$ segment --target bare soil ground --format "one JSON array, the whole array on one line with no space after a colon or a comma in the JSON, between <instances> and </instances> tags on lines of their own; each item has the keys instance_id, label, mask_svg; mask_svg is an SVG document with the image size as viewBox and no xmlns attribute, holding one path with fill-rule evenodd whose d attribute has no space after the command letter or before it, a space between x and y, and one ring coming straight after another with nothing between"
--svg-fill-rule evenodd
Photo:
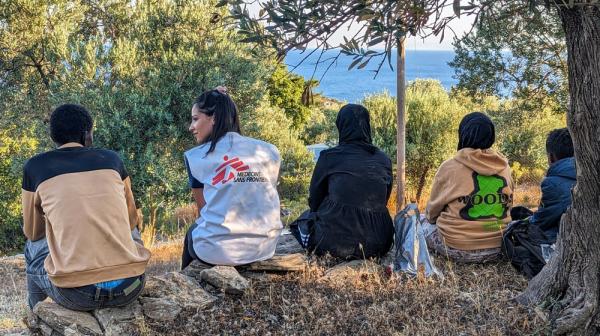
<instances>
[{"instance_id":1,"label":"bare soil ground","mask_svg":"<svg viewBox=\"0 0 600 336\"><path fill-rule=\"evenodd\" d=\"M419 278L413 279L394 275L390 277L380 270L375 272L371 270L356 271L344 281L333 283L320 280L326 270L332 265L332 261L316 261L304 272L253 277L251 291L241 298L226 296L208 311L199 312L187 311L173 325L149 324L151 335L219 334L224 335L278 335L304 334L333 335L346 334L369 335L536 335L548 333L544 313L516 305L511 299L526 287L526 281L506 262L484 265L466 265L436 258L435 262L443 271L447 278L442 282ZM26 331L22 320L26 313L24 269L22 258L11 257L0 259L0 334ZM181 245L177 243L155 245L149 273L158 274L178 269Z\"/></svg>"}]
</instances>

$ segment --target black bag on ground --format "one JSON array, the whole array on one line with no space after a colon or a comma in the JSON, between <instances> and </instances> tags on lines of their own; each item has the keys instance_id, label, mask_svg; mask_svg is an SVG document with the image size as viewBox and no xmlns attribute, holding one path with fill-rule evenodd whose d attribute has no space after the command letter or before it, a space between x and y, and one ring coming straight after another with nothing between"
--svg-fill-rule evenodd
<instances>
[{"instance_id":1,"label":"black bag on ground","mask_svg":"<svg viewBox=\"0 0 600 336\"><path fill-rule=\"evenodd\" d=\"M538 274L546 263L542 253L542 244L550 244L549 240L542 230L535 225L531 225L527 219L510 222L502 238L502 252L511 262L511 263L518 271L526 276L528 280Z\"/></svg>"},{"instance_id":2,"label":"black bag on ground","mask_svg":"<svg viewBox=\"0 0 600 336\"><path fill-rule=\"evenodd\" d=\"M310 237L312 233L315 219L315 214L310 212L310 210L306 210L294 222L290 224L290 230L291 234L295 237L299 244L305 249L307 249Z\"/></svg>"}]
</instances>

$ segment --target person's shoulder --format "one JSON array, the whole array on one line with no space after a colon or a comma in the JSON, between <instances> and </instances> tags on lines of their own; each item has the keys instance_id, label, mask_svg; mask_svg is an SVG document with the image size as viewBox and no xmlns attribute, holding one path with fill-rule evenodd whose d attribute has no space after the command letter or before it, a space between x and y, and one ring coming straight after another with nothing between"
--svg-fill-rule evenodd
<instances>
[{"instance_id":1,"label":"person's shoulder","mask_svg":"<svg viewBox=\"0 0 600 336\"><path fill-rule=\"evenodd\" d=\"M102 155L103 157L115 159L120 161L121 157L119 153L113 150L102 148L89 148L90 152L98 155Z\"/></svg>"},{"instance_id":2,"label":"person's shoulder","mask_svg":"<svg viewBox=\"0 0 600 336\"><path fill-rule=\"evenodd\" d=\"M30 158L25 162L24 167L25 168L31 167L40 163L42 163L48 159L51 155L52 151L48 151L46 152L38 153Z\"/></svg>"},{"instance_id":3,"label":"person's shoulder","mask_svg":"<svg viewBox=\"0 0 600 336\"><path fill-rule=\"evenodd\" d=\"M272 154L274 154L278 156L280 155L279 150L275 145L263 140L245 136L240 136L241 141L251 144L254 146L269 150Z\"/></svg>"},{"instance_id":4,"label":"person's shoulder","mask_svg":"<svg viewBox=\"0 0 600 336\"><path fill-rule=\"evenodd\" d=\"M194 157L194 156L202 154L203 157L205 155L208 148L208 143L204 143L206 144L201 144L194 147L184 152L184 156L189 158L190 157Z\"/></svg>"},{"instance_id":5,"label":"person's shoulder","mask_svg":"<svg viewBox=\"0 0 600 336\"><path fill-rule=\"evenodd\" d=\"M23 173L28 174L34 173L37 169L45 167L47 165L48 161L52 159L53 154L53 150L37 154L28 159L25 163L23 167Z\"/></svg>"},{"instance_id":6,"label":"person's shoulder","mask_svg":"<svg viewBox=\"0 0 600 336\"><path fill-rule=\"evenodd\" d=\"M392 164L392 161L390 157L385 152L378 148L376 152L374 154L381 158L387 162L390 162L388 163Z\"/></svg>"},{"instance_id":7,"label":"person's shoulder","mask_svg":"<svg viewBox=\"0 0 600 336\"><path fill-rule=\"evenodd\" d=\"M447 159L441 163L438 169L438 171L443 170L447 170L454 169L464 166L454 157Z\"/></svg>"}]
</instances>

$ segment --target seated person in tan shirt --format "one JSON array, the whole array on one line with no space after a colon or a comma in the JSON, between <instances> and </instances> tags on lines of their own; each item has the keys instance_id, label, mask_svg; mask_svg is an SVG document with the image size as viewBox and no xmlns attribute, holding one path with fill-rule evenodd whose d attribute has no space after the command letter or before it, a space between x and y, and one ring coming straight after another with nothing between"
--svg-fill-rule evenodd
<instances>
[{"instance_id":1,"label":"seated person in tan shirt","mask_svg":"<svg viewBox=\"0 0 600 336\"><path fill-rule=\"evenodd\" d=\"M62 105L53 111L50 121L50 136L59 148L32 157L24 167L22 196L24 231L27 241L25 249L28 295L28 302L31 309L39 302L49 296L57 303L69 309L85 311L100 308L126 305L136 299L143 287L145 268L151 253L132 238L137 232L137 214L129 177L122 162L117 153L107 150L91 148L93 120L87 110L80 105Z\"/></svg>"},{"instance_id":2,"label":"seated person in tan shirt","mask_svg":"<svg viewBox=\"0 0 600 336\"><path fill-rule=\"evenodd\" d=\"M454 157L442 163L435 176L429 201L426 210L426 217L429 224L423 225L429 247L438 253L461 262L484 262L498 259L501 255L501 245L502 231L510 220L510 210L513 198L513 184L510 167L506 158L491 148L495 140L495 128L489 117L482 113L475 112L465 116L459 125L459 138L458 151Z\"/></svg>"}]
</instances>

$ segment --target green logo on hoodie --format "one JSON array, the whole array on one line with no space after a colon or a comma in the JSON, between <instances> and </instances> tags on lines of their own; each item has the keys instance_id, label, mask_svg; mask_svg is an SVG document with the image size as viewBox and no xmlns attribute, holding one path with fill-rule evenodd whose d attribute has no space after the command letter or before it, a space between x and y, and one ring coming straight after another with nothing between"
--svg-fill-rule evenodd
<instances>
[{"instance_id":1,"label":"green logo on hoodie","mask_svg":"<svg viewBox=\"0 0 600 336\"><path fill-rule=\"evenodd\" d=\"M501 219L506 217L509 207L512 202L512 195L503 194L502 191L507 185L506 179L498 175L487 176L478 174L473 172L474 190L470 195L461 197L457 200L467 205L459 212L462 218L468 220L474 220L492 218Z\"/></svg>"}]
</instances>

